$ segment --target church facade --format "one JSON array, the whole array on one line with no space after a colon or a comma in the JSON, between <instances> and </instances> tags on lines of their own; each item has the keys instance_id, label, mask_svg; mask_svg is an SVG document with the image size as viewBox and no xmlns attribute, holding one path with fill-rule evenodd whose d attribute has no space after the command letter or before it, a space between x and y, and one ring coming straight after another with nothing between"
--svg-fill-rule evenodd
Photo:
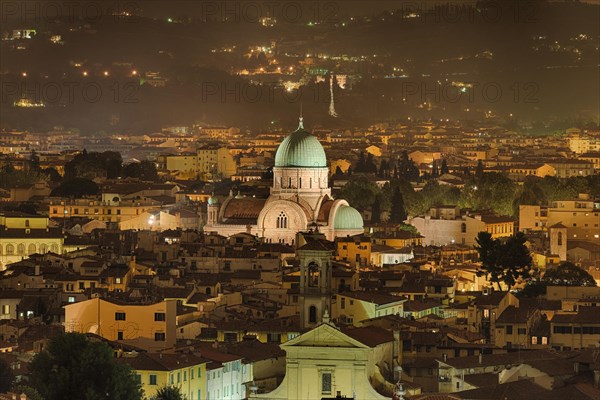
<instances>
[{"instance_id":1,"label":"church facade","mask_svg":"<svg viewBox=\"0 0 600 400\"><path fill-rule=\"evenodd\" d=\"M329 188L327 160L322 146L316 137L304 130L302 117L298 129L283 140L276 153L273 171L273 184L268 198L262 199L231 194L221 203L214 197L209 198L207 210L207 222L204 228L204 232L214 232L226 236L242 232L246 232L262 238L266 241L293 244L297 232L316 228L329 240L333 240L337 237L363 233L363 220L359 212L342 199L334 199Z\"/></svg>"}]
</instances>

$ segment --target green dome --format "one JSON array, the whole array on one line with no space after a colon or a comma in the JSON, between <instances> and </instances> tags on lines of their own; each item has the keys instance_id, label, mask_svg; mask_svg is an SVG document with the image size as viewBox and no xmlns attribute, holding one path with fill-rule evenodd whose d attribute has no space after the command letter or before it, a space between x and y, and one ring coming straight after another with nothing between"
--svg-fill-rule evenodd
<instances>
[{"instance_id":1,"label":"green dome","mask_svg":"<svg viewBox=\"0 0 600 400\"><path fill-rule=\"evenodd\" d=\"M345 230L354 230L363 229L363 220L361 214L354 208L346 205L342 205L337 209L334 220L334 229Z\"/></svg>"},{"instance_id":2,"label":"green dome","mask_svg":"<svg viewBox=\"0 0 600 400\"><path fill-rule=\"evenodd\" d=\"M215 205L219 203L218 198L217 198L213 195L211 195L208 200L208 205Z\"/></svg>"},{"instance_id":3,"label":"green dome","mask_svg":"<svg viewBox=\"0 0 600 400\"><path fill-rule=\"evenodd\" d=\"M298 129L287 137L284 140L280 145L275 156L275 167L327 167L326 156L322 146L317 138L304 130L301 122Z\"/></svg>"}]
</instances>

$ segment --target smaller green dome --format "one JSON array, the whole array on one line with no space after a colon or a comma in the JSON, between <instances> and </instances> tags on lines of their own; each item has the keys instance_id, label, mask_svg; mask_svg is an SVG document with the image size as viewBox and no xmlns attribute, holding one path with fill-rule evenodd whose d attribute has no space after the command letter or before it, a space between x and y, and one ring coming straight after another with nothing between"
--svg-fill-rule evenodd
<instances>
[{"instance_id":1,"label":"smaller green dome","mask_svg":"<svg viewBox=\"0 0 600 400\"><path fill-rule=\"evenodd\" d=\"M334 229L345 230L354 230L363 229L363 220L361 214L354 208L350 206L342 205L337 209L334 220Z\"/></svg>"},{"instance_id":2,"label":"smaller green dome","mask_svg":"<svg viewBox=\"0 0 600 400\"><path fill-rule=\"evenodd\" d=\"M216 196L211 195L208 199L208 205L215 205L219 203L218 198L214 197Z\"/></svg>"}]
</instances>

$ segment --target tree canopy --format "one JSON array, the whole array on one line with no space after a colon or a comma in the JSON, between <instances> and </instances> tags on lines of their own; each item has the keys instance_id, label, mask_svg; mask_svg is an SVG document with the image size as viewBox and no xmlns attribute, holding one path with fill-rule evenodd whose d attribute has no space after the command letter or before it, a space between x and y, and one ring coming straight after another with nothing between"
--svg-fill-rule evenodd
<instances>
[{"instance_id":1,"label":"tree canopy","mask_svg":"<svg viewBox=\"0 0 600 400\"><path fill-rule=\"evenodd\" d=\"M491 283L497 285L498 290L502 291L502 283L510 290L520 279L525 279L530 278L533 272L532 267L532 258L526 245L527 238L522 232L518 232L511 237L494 239L489 232L479 232L476 239L477 245L474 246L479 254L479 259L482 264L480 270L477 271L478 276L486 276Z\"/></svg>"},{"instance_id":2,"label":"tree canopy","mask_svg":"<svg viewBox=\"0 0 600 400\"><path fill-rule=\"evenodd\" d=\"M0 393L4 393L9 391L12 385L14 379L14 375L12 370L9 364L4 359L0 359Z\"/></svg>"},{"instance_id":3,"label":"tree canopy","mask_svg":"<svg viewBox=\"0 0 600 400\"><path fill-rule=\"evenodd\" d=\"M52 191L51 196L69 197L78 198L98 194L100 190L99 186L93 181L89 179L83 178L74 178L67 180L63 181L60 185Z\"/></svg>"},{"instance_id":4,"label":"tree canopy","mask_svg":"<svg viewBox=\"0 0 600 400\"><path fill-rule=\"evenodd\" d=\"M184 398L179 388L174 386L163 386L157 390L157 393L150 400L183 400Z\"/></svg>"},{"instance_id":5,"label":"tree canopy","mask_svg":"<svg viewBox=\"0 0 600 400\"><path fill-rule=\"evenodd\" d=\"M547 285L568 286L596 286L596 283L593 277L586 271L570 262L562 262L555 268L548 268L545 272L542 279Z\"/></svg>"},{"instance_id":6,"label":"tree canopy","mask_svg":"<svg viewBox=\"0 0 600 400\"><path fill-rule=\"evenodd\" d=\"M85 335L77 333L67 333L54 338L49 343L45 350L35 356L30 365L31 382L33 387L47 400L98 400L102 399L121 400L138 400L142 398L142 392L140 386L135 381L130 368L125 364L116 364L112 349L106 343L90 341Z\"/></svg>"}]
</instances>

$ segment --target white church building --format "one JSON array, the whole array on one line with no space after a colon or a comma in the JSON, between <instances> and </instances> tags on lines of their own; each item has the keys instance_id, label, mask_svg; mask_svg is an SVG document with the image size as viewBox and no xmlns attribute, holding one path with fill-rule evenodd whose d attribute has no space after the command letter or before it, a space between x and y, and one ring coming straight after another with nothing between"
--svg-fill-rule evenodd
<instances>
[{"instance_id":1,"label":"white church building","mask_svg":"<svg viewBox=\"0 0 600 400\"><path fill-rule=\"evenodd\" d=\"M230 236L237 233L246 232L263 238L268 242L293 243L297 232L316 228L329 240L342 236L354 235L363 233L363 219L359 212L342 199L334 199L329 188L327 160L324 150L318 139L304 129L302 117L298 129L285 138L278 148L273 169L273 184L268 198L264 199L231 195L221 203L214 197L209 198L207 210L207 222L204 228L204 232L215 232L224 236Z\"/></svg>"}]
</instances>

